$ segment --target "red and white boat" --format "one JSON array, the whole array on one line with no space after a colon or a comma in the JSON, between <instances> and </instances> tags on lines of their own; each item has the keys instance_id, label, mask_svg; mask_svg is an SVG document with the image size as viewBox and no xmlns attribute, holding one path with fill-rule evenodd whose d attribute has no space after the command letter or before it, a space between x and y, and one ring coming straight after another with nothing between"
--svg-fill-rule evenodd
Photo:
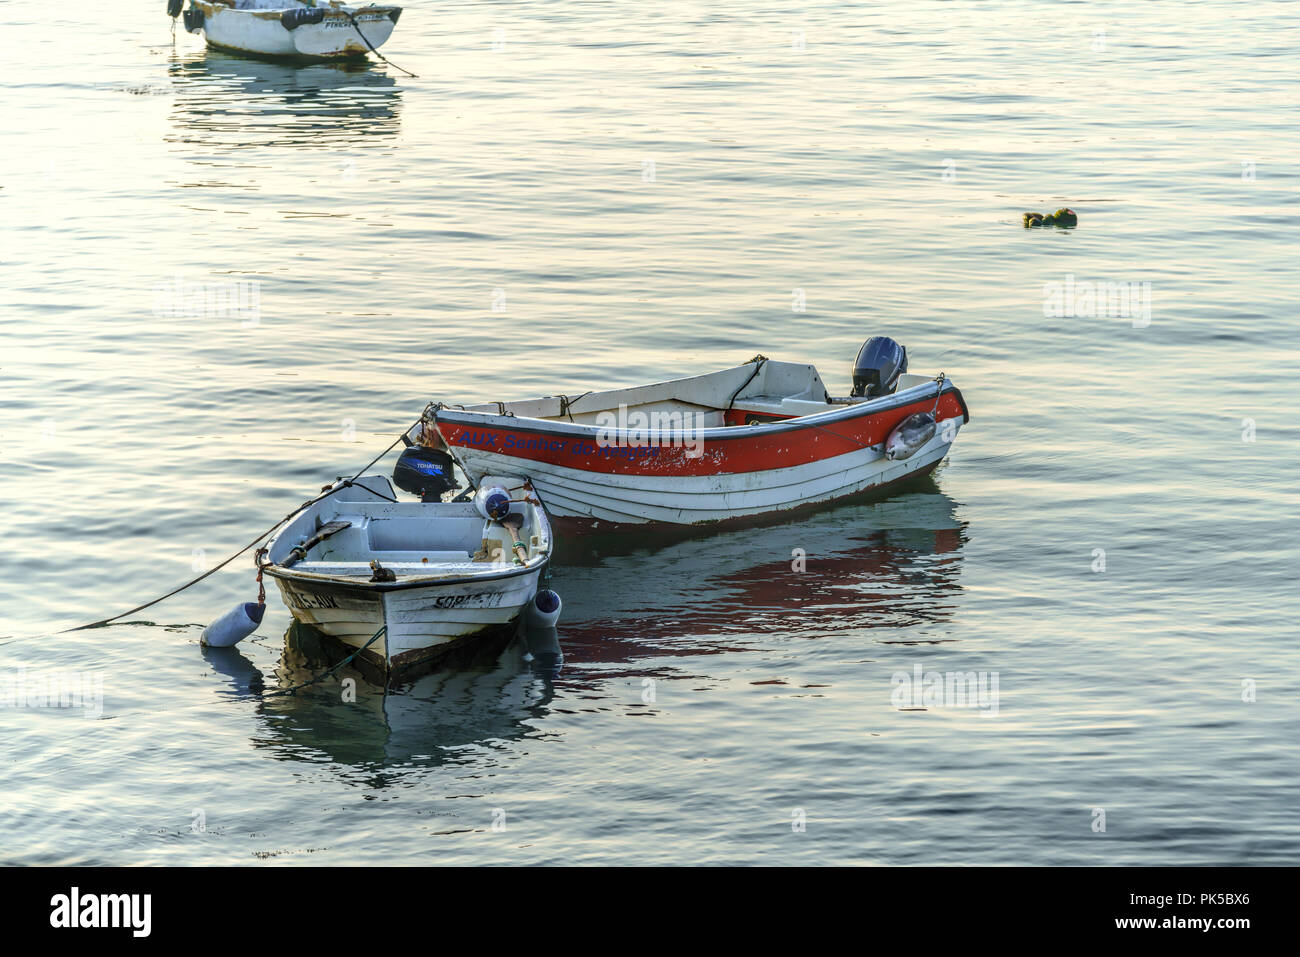
<instances>
[{"instance_id":1,"label":"red and white boat","mask_svg":"<svg viewBox=\"0 0 1300 957\"><path fill-rule=\"evenodd\" d=\"M465 474L477 484L484 475L525 475L554 521L575 530L655 523L678 526L729 523L845 499L928 474L942 461L969 414L961 392L946 377L908 374L905 350L891 339L875 336L864 345L855 364L853 396L832 398L813 365L756 358L741 366L708 374L618 390L465 406L429 405L424 420L437 429Z\"/></svg>"}]
</instances>

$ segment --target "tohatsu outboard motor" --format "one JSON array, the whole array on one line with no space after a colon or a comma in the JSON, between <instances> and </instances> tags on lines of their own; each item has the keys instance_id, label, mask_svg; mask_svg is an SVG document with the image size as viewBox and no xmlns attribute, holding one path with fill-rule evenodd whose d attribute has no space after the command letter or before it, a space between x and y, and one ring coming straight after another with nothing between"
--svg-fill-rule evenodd
<instances>
[{"instance_id":1,"label":"tohatsu outboard motor","mask_svg":"<svg viewBox=\"0 0 1300 957\"><path fill-rule=\"evenodd\" d=\"M444 492L457 487L453 473L453 459L446 451L421 446L412 446L405 449L397 462L392 475L394 484L404 491L420 496L422 502L439 502Z\"/></svg>"},{"instance_id":2,"label":"tohatsu outboard motor","mask_svg":"<svg viewBox=\"0 0 1300 957\"><path fill-rule=\"evenodd\" d=\"M890 337L873 336L862 345L854 364L852 397L865 397L869 398L891 394L895 391L899 376L907 371L906 349Z\"/></svg>"}]
</instances>

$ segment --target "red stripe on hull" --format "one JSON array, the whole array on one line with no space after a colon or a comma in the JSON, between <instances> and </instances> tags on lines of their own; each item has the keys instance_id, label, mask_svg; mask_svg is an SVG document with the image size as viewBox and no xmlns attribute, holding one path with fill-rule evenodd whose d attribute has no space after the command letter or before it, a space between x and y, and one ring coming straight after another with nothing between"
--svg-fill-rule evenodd
<instances>
[{"instance_id":1,"label":"red stripe on hull","mask_svg":"<svg viewBox=\"0 0 1300 957\"><path fill-rule=\"evenodd\" d=\"M595 440L529 430L439 422L439 430L450 446L497 453L520 459L599 473L639 475L701 476L761 471L811 463L883 443L893 429L910 414L935 408L933 397L906 406L823 425L807 425L768 434L748 433L745 426L735 426L735 434L704 441L699 455L692 458L683 446L597 447ZM963 416L965 411L956 392L948 391L939 400L937 416L940 420Z\"/></svg>"}]
</instances>

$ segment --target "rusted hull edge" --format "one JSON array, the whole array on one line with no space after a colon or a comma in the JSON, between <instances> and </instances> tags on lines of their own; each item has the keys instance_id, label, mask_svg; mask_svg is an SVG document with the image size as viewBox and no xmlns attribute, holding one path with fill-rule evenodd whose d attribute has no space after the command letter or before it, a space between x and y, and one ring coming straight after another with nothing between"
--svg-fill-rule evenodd
<instances>
[{"instance_id":1,"label":"rusted hull edge","mask_svg":"<svg viewBox=\"0 0 1300 957\"><path fill-rule=\"evenodd\" d=\"M207 39L207 45L214 49L255 59L276 62L325 62L363 60L367 58L365 49L352 49L330 54L304 54L300 53L284 54L268 53L220 43Z\"/></svg>"}]
</instances>

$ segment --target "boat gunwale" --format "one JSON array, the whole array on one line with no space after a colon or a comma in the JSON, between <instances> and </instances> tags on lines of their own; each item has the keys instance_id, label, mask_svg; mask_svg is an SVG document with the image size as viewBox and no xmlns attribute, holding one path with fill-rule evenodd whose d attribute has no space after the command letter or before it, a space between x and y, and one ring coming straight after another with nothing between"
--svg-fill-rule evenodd
<instances>
[{"instance_id":1,"label":"boat gunwale","mask_svg":"<svg viewBox=\"0 0 1300 957\"><path fill-rule=\"evenodd\" d=\"M221 11L251 15L258 19L279 20L278 14L291 10L308 9L320 9L324 11L324 19L347 19L345 11L355 16L360 13L365 13L368 19L373 15L389 16L394 11L400 13L404 10L399 4L375 3L367 3L355 6L342 2L338 6L320 7L286 6L282 8L241 8L223 0L190 0L191 4L200 9L206 6L217 12ZM208 11L204 10L205 17L209 15Z\"/></svg>"},{"instance_id":2,"label":"boat gunwale","mask_svg":"<svg viewBox=\"0 0 1300 957\"><path fill-rule=\"evenodd\" d=\"M678 429L610 429L591 424L566 422L494 412L477 412L443 406L432 413L434 422L445 421L456 425L505 428L514 431L550 435L560 434L583 438L601 434L623 436L633 433L640 437L677 440L687 436L708 441L745 439L823 426L896 410L930 398L938 399L947 394L953 394L961 406L964 425L970 418L968 408L959 388L946 378L939 388L935 390L935 380L919 384L903 391L864 402L834 406L824 411L745 426L710 426L698 430ZM543 423L538 425L520 423Z\"/></svg>"},{"instance_id":3,"label":"boat gunwale","mask_svg":"<svg viewBox=\"0 0 1300 957\"><path fill-rule=\"evenodd\" d=\"M261 566L262 570L274 578L303 583L353 588L366 592L379 593L420 587L427 588L506 579L544 570L552 555L548 552L535 558L525 565L463 574L450 577L426 577L402 579L395 582L374 582L354 577L295 571L279 564L268 564Z\"/></svg>"}]
</instances>

